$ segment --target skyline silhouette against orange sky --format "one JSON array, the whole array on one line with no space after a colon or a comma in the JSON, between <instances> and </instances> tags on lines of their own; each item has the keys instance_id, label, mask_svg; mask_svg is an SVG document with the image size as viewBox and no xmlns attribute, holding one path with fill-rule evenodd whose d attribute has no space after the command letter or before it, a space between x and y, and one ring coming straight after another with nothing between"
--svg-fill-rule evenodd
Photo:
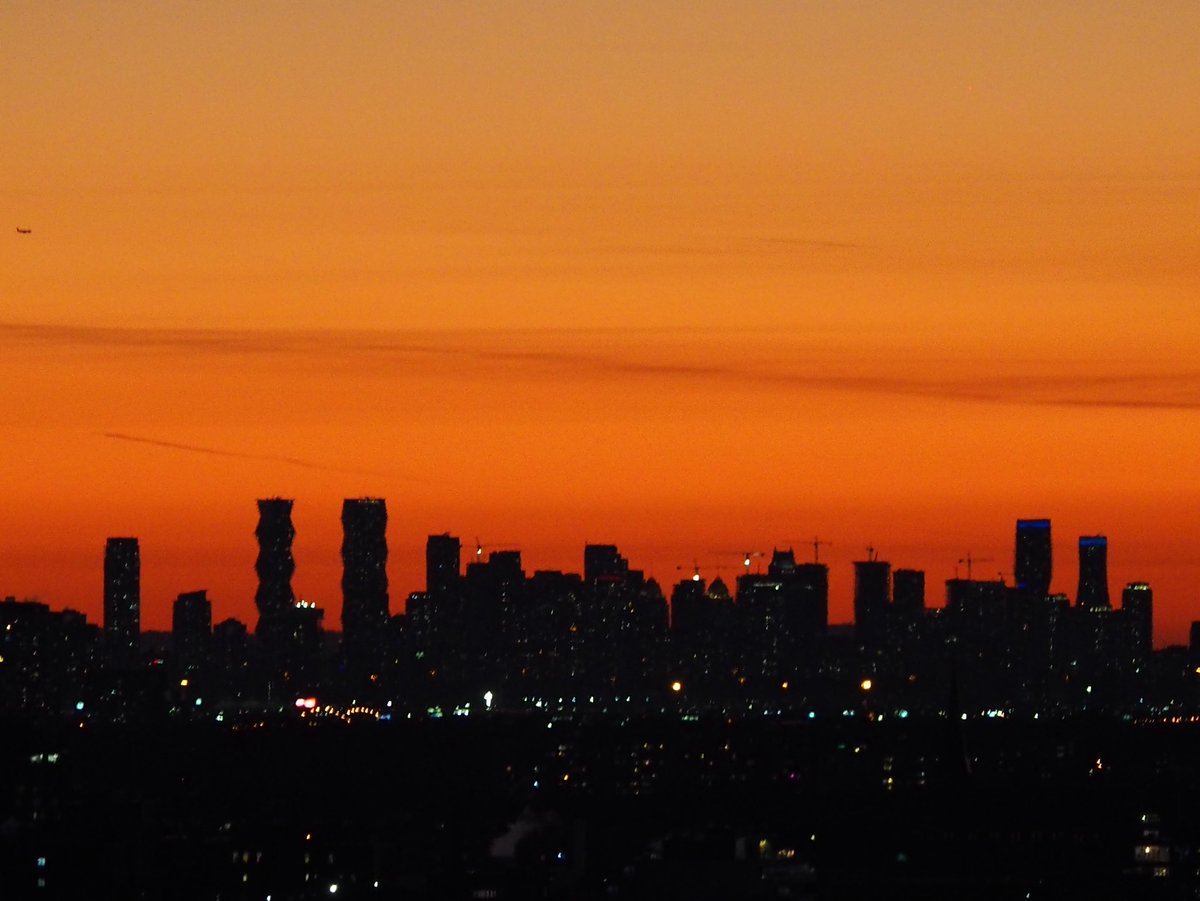
<instances>
[{"instance_id":1,"label":"skyline silhouette against orange sky","mask_svg":"<svg viewBox=\"0 0 1200 901\"><path fill-rule=\"evenodd\" d=\"M215 614L253 621L255 498L295 497L297 590L339 619L340 500L365 494L388 498L392 610L423 585L424 536L441 531L521 547L526 568L580 568L584 542L616 542L632 563L668 586L692 568L733 581L742 551L831 540L831 621L849 620L853 561L873 545L895 565L926 569L931 604L968 550L980 576L1011 575L1014 519L1050 516L1055 537L1054 588L1074 595L1078 535L1109 535L1111 591L1141 579L1155 587L1157 643L1180 642L1200 612L1200 313L1200 7L1193 3L538 4L13 4L1 7L5 208L12 223L0 246L0 411L0 592L78 608L99 622L104 538L136 534L143 548L143 626L164 629L177 592L207 587Z\"/></svg>"}]
</instances>

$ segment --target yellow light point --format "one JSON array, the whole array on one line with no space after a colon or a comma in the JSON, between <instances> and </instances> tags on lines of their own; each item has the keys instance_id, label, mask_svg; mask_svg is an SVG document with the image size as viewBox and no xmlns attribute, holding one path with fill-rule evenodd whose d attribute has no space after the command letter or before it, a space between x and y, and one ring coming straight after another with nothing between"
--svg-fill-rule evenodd
<instances>
[{"instance_id":1,"label":"yellow light point","mask_svg":"<svg viewBox=\"0 0 1200 901\"><path fill-rule=\"evenodd\" d=\"M188 687L190 681L186 678L182 678L179 683L180 687Z\"/></svg>"},{"instance_id":2,"label":"yellow light point","mask_svg":"<svg viewBox=\"0 0 1200 901\"><path fill-rule=\"evenodd\" d=\"M674 681L671 685L671 690L677 693L682 690L682 683L679 681Z\"/></svg>"},{"instance_id":3,"label":"yellow light point","mask_svg":"<svg viewBox=\"0 0 1200 901\"><path fill-rule=\"evenodd\" d=\"M862 680L860 684L860 688L864 691L870 691L873 686L873 681L868 678Z\"/></svg>"},{"instance_id":4,"label":"yellow light point","mask_svg":"<svg viewBox=\"0 0 1200 901\"><path fill-rule=\"evenodd\" d=\"M785 681L781 683L781 688L784 690L788 690L790 682L786 681Z\"/></svg>"}]
</instances>

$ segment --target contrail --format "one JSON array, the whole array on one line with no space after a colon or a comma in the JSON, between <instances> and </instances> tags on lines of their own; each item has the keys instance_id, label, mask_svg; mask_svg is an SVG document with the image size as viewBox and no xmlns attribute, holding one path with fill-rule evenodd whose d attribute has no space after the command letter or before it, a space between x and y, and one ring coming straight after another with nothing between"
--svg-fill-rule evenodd
<instances>
[{"instance_id":1,"label":"contrail","mask_svg":"<svg viewBox=\"0 0 1200 901\"><path fill-rule=\"evenodd\" d=\"M115 432L103 432L104 438L149 445L176 450L222 457L282 463L316 470L407 479L411 478L392 473L373 470L334 466L299 458L232 451L160 440Z\"/></svg>"}]
</instances>

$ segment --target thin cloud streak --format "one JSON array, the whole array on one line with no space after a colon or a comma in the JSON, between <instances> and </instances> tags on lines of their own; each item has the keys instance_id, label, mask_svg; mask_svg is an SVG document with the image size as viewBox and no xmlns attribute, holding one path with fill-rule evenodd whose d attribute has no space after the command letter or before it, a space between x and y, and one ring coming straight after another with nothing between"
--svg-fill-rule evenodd
<instances>
[{"instance_id":1,"label":"thin cloud streak","mask_svg":"<svg viewBox=\"0 0 1200 901\"><path fill-rule=\"evenodd\" d=\"M299 458L233 451L143 437L117 432L102 432L102 437L113 440L135 443L191 453L230 458L280 463L316 470L361 475L367 475L416 480L409 477L381 471L337 466Z\"/></svg>"},{"instance_id":2,"label":"thin cloud streak","mask_svg":"<svg viewBox=\"0 0 1200 901\"><path fill-rule=\"evenodd\" d=\"M1017 377L989 374L947 378L921 374L918 367L896 360L882 373L855 374L854 345L813 339L794 344L770 341L770 347L797 360L818 350L829 361L807 368L790 363L714 363L652 358L659 348L678 355L681 335L703 353L688 353L690 359L735 352L738 333L761 350L764 330L724 333L720 342L711 341L705 331L586 329L426 332L245 330L191 330L95 327L0 323L0 346L99 347L197 355L313 356L411 373L413 363L453 367L456 360L498 370L500 376L673 379L764 386L800 391L826 390L960 402L1103 410L1200 411L1200 371L1136 374L1035 374ZM235 452L157 442L176 449L240 456ZM333 468L309 460L264 458L317 468ZM114 433L108 437L155 442ZM899 368L913 374L892 375ZM599 338L605 349L595 350Z\"/></svg>"}]
</instances>

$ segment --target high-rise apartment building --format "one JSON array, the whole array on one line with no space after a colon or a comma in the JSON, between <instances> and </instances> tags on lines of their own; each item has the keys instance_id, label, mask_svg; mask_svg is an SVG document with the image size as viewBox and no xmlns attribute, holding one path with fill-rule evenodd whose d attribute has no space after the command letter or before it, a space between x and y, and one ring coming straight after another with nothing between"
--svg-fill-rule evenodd
<instances>
[{"instance_id":1,"label":"high-rise apartment building","mask_svg":"<svg viewBox=\"0 0 1200 901\"><path fill-rule=\"evenodd\" d=\"M259 521L255 532L259 548L256 564L258 583L255 600L259 616L257 631L282 629L295 602L291 581L295 568L292 547L295 532L291 517L293 503L292 499L273 498L258 500Z\"/></svg>"},{"instance_id":2,"label":"high-rise apartment building","mask_svg":"<svg viewBox=\"0 0 1200 901\"><path fill-rule=\"evenodd\" d=\"M1093 610L1111 608L1108 588L1107 565L1107 552L1108 544L1106 536L1081 536L1078 543L1079 549L1079 579L1076 600L1077 607Z\"/></svg>"},{"instance_id":3,"label":"high-rise apartment building","mask_svg":"<svg viewBox=\"0 0 1200 901\"><path fill-rule=\"evenodd\" d=\"M854 561L855 578L854 603L855 635L860 644L877 645L884 635L890 597L890 563L878 560L872 552L868 561Z\"/></svg>"},{"instance_id":4,"label":"high-rise apartment building","mask_svg":"<svg viewBox=\"0 0 1200 901\"><path fill-rule=\"evenodd\" d=\"M133 666L137 662L140 633L140 555L138 539L130 537L110 537L106 542L104 561L104 634L108 659L116 666Z\"/></svg>"},{"instance_id":5,"label":"high-rise apartment building","mask_svg":"<svg viewBox=\"0 0 1200 901\"><path fill-rule=\"evenodd\" d=\"M204 590L179 593L172 609L172 644L181 669L190 669L201 665L207 657L212 633L212 606Z\"/></svg>"},{"instance_id":6,"label":"high-rise apartment building","mask_svg":"<svg viewBox=\"0 0 1200 901\"><path fill-rule=\"evenodd\" d=\"M1153 593L1150 585L1144 582L1133 582L1126 585L1122 593L1122 611L1126 619L1130 637L1130 644L1136 659L1143 660L1148 657L1152 650L1153 604Z\"/></svg>"},{"instance_id":7,"label":"high-rise apartment building","mask_svg":"<svg viewBox=\"0 0 1200 901\"><path fill-rule=\"evenodd\" d=\"M461 544L460 539L447 533L432 535L427 538L426 551L426 592L433 601L454 596L458 591L461 578Z\"/></svg>"},{"instance_id":8,"label":"high-rise apartment building","mask_svg":"<svg viewBox=\"0 0 1200 901\"><path fill-rule=\"evenodd\" d=\"M1016 525L1015 558L1014 573L1017 589L1038 600L1042 600L1049 595L1052 571L1051 521L1047 519L1018 519Z\"/></svg>"},{"instance_id":9,"label":"high-rise apartment building","mask_svg":"<svg viewBox=\"0 0 1200 901\"><path fill-rule=\"evenodd\" d=\"M920 617L925 609L925 574L923 570L897 569L892 573L892 605L896 614L910 619Z\"/></svg>"},{"instance_id":10,"label":"high-rise apartment building","mask_svg":"<svg viewBox=\"0 0 1200 901\"><path fill-rule=\"evenodd\" d=\"M348 657L363 663L375 662L372 649L379 649L390 614L386 567L388 552L386 537L387 513L385 500L378 498L359 498L344 500L341 518L343 529L342 559L343 563L342 591L343 595L342 617L343 639Z\"/></svg>"}]
</instances>

